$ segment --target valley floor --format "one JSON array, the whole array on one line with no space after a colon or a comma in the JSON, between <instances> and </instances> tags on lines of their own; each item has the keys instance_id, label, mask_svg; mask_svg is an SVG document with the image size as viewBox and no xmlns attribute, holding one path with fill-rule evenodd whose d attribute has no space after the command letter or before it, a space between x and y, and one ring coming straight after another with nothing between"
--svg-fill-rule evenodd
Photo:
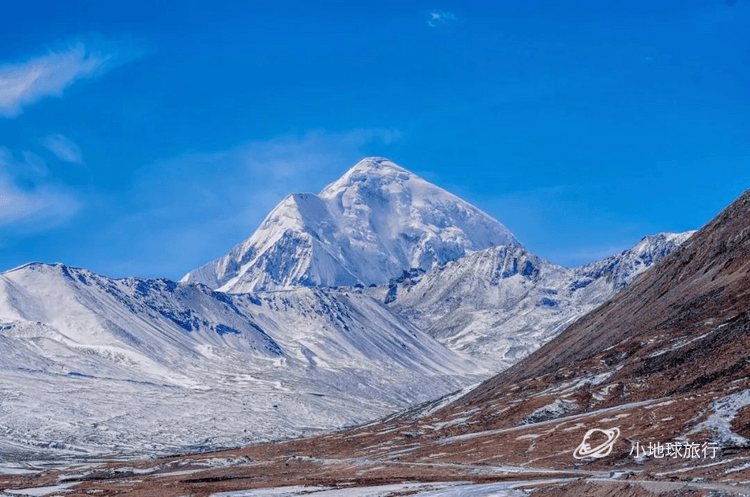
<instances>
[{"instance_id":1,"label":"valley floor","mask_svg":"<svg viewBox=\"0 0 750 497\"><path fill-rule=\"evenodd\" d=\"M402 417L322 436L254 446L227 451L171 457L155 460L89 464L31 474L8 474L0 476L0 489L9 495L84 495L201 496L312 495L316 496L457 495L559 496L564 495L750 495L750 448L725 447L712 458L638 458L630 454L622 441L608 458L576 461L571 455L587 426L618 424L626 431L637 431L653 439L664 438L690 414L679 408L689 399L675 396L617 405L585 413L514 426L474 426L470 428L445 411L410 421ZM692 398L693 406L709 415L714 396L707 392L702 399ZM651 419L672 419L654 426Z\"/></svg>"}]
</instances>

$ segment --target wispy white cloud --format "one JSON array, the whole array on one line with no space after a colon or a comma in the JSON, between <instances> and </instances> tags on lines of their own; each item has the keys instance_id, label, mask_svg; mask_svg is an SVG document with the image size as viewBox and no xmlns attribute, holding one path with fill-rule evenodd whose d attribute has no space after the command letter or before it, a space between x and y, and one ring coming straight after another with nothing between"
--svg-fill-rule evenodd
<instances>
[{"instance_id":1,"label":"wispy white cloud","mask_svg":"<svg viewBox=\"0 0 750 497\"><path fill-rule=\"evenodd\" d=\"M31 191L23 191L16 186L6 177L0 176L0 227L22 221L34 222L39 227L38 223L42 223L46 226L57 224L73 215L78 209L78 203L71 197L44 187Z\"/></svg>"},{"instance_id":2,"label":"wispy white cloud","mask_svg":"<svg viewBox=\"0 0 750 497\"><path fill-rule=\"evenodd\" d=\"M83 162L81 150L79 146L73 141L67 137L59 133L51 134L42 139L42 144L58 158L63 161L76 164L82 164Z\"/></svg>"},{"instance_id":3,"label":"wispy white cloud","mask_svg":"<svg viewBox=\"0 0 750 497\"><path fill-rule=\"evenodd\" d=\"M46 166L40 156L30 153L23 153L19 160L7 149L0 147L0 226L25 223L24 231L34 231L34 228L39 228L57 224L73 215L79 208L79 203L71 194L42 181L29 181L29 178L39 179L46 174Z\"/></svg>"},{"instance_id":4,"label":"wispy white cloud","mask_svg":"<svg viewBox=\"0 0 750 497\"><path fill-rule=\"evenodd\" d=\"M6 164L12 164L10 174L17 180L36 182L41 181L49 175L49 169L46 162L41 156L29 151L23 151L21 154L21 160L8 161Z\"/></svg>"},{"instance_id":5,"label":"wispy white cloud","mask_svg":"<svg viewBox=\"0 0 750 497\"><path fill-rule=\"evenodd\" d=\"M434 10L429 13L429 16L427 22L430 27L436 28L447 24L453 22L457 20L456 16L450 12Z\"/></svg>"},{"instance_id":6,"label":"wispy white cloud","mask_svg":"<svg viewBox=\"0 0 750 497\"><path fill-rule=\"evenodd\" d=\"M87 50L83 44L79 43L66 50L55 52L51 51L44 55L24 62L0 66L0 117L12 118L21 114L24 108L45 97L62 95L63 91L79 79L98 76L107 68L113 56Z\"/></svg>"}]
</instances>

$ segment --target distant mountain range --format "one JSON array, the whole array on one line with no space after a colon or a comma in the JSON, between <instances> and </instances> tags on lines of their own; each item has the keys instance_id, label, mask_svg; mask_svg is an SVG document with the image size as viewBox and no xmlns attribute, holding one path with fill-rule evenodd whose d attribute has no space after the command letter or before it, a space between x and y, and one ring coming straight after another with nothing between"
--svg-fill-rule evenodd
<instances>
[{"instance_id":1,"label":"distant mountain range","mask_svg":"<svg viewBox=\"0 0 750 497\"><path fill-rule=\"evenodd\" d=\"M0 451L6 459L164 453L220 447L306 434L367 421L474 384L514 364L629 284L654 263L685 242L692 233L647 236L636 247L593 264L570 270L534 256L500 223L464 201L383 158L364 159L318 195L297 193L282 200L253 235L223 257L189 273L178 283L162 279L112 279L60 264L29 264L0 274L1 410Z\"/></svg>"},{"instance_id":2,"label":"distant mountain range","mask_svg":"<svg viewBox=\"0 0 750 497\"><path fill-rule=\"evenodd\" d=\"M82 482L77 488L85 491L106 490L145 495L178 495L277 487L287 495L306 495L331 488L330 495L426 492L430 495L633 495L750 495L750 305L750 189L725 210L609 300L582 317L529 356L485 382L367 424L317 437L246 447L224 452L133 463L112 463L82 475L78 468L36 479L37 485L58 481ZM521 259L521 251L493 249L481 258L502 277L510 267L543 269L534 258ZM621 256L620 261L650 260L652 240L644 240L639 248ZM589 267L592 275L609 266L608 262ZM629 271L609 271L612 281ZM15 478L16 487L29 482Z\"/></svg>"}]
</instances>

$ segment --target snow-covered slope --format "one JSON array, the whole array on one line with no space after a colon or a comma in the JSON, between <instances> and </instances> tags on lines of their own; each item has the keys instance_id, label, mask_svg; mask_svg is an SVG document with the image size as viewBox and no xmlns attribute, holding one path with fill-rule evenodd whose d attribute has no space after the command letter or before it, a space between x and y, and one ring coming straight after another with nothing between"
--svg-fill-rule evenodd
<instances>
[{"instance_id":1,"label":"snow-covered slope","mask_svg":"<svg viewBox=\"0 0 750 497\"><path fill-rule=\"evenodd\" d=\"M521 245L504 226L468 203L383 158L368 158L360 162L319 194L292 194L285 198L268 216L252 236L232 249L229 254L187 274L181 281L202 283L226 292L242 292L304 286L343 286L383 284L410 268L428 269L463 256L468 252L500 245Z\"/></svg>"},{"instance_id":2,"label":"snow-covered slope","mask_svg":"<svg viewBox=\"0 0 750 497\"><path fill-rule=\"evenodd\" d=\"M360 292L305 288L268 294L227 295L200 285L178 284L167 280L109 279L90 272L61 265L31 264L0 274L0 385L1 453L12 459L30 454L78 455L149 453L232 445L314 432L369 420L410 404L440 396L477 380L484 372Z\"/></svg>"},{"instance_id":3,"label":"snow-covered slope","mask_svg":"<svg viewBox=\"0 0 750 497\"><path fill-rule=\"evenodd\" d=\"M573 321L595 308L630 283L645 270L691 236L692 232L677 234L667 233L646 237L631 249L597 262L574 269L566 268L541 259L523 248L500 246L476 252L426 272L415 270L406 272L386 286L367 290L370 294L387 304L402 316L452 349L465 354L489 369L499 371L505 369L553 338Z\"/></svg>"}]
</instances>

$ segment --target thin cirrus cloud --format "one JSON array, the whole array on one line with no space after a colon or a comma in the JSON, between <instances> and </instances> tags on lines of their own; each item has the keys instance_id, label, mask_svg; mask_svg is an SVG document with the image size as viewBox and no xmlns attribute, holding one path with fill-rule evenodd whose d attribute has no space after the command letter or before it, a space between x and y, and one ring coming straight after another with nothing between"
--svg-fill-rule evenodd
<instances>
[{"instance_id":1,"label":"thin cirrus cloud","mask_svg":"<svg viewBox=\"0 0 750 497\"><path fill-rule=\"evenodd\" d=\"M51 134L42 139L42 145L50 151L59 159L65 162L76 164L83 164L81 149L76 143L67 137L59 133Z\"/></svg>"},{"instance_id":2,"label":"thin cirrus cloud","mask_svg":"<svg viewBox=\"0 0 750 497\"><path fill-rule=\"evenodd\" d=\"M430 12L427 23L430 27L437 28L456 21L457 19L453 13L444 11L435 10Z\"/></svg>"},{"instance_id":3,"label":"thin cirrus cloud","mask_svg":"<svg viewBox=\"0 0 750 497\"><path fill-rule=\"evenodd\" d=\"M78 203L70 196L44 187L31 191L23 191L11 182L8 177L0 176L0 226L6 226L21 221L28 221L33 220L38 228L56 224L68 218L78 210Z\"/></svg>"},{"instance_id":4,"label":"thin cirrus cloud","mask_svg":"<svg viewBox=\"0 0 750 497\"><path fill-rule=\"evenodd\" d=\"M63 51L51 51L44 55L24 62L0 66L0 117L13 118L21 114L25 108L43 98L53 96L60 97L67 88L79 79L95 77L102 74L112 60L114 56L90 51L81 42Z\"/></svg>"},{"instance_id":5,"label":"thin cirrus cloud","mask_svg":"<svg viewBox=\"0 0 750 497\"><path fill-rule=\"evenodd\" d=\"M46 167L40 157L30 153L21 154L21 159L16 158L12 152L7 149L0 147L0 227L11 225L17 225L23 221L24 231L32 231L62 222L77 212L79 208L79 203L73 195L44 182L45 171L40 170ZM32 169L38 170L35 174L18 175L19 171L28 171Z\"/></svg>"}]
</instances>

